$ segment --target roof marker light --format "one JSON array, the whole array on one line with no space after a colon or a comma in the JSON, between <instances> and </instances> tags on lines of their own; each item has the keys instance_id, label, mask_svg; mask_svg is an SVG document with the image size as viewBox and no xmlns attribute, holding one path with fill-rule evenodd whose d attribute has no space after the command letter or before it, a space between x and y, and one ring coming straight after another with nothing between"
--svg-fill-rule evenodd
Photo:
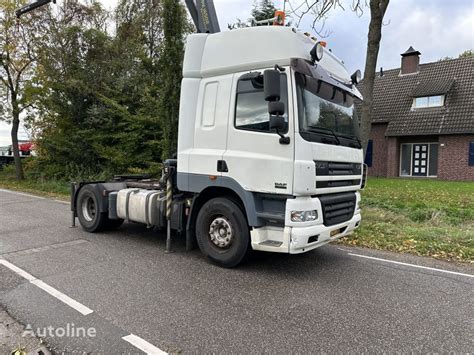
<instances>
[{"instance_id":1,"label":"roof marker light","mask_svg":"<svg viewBox=\"0 0 474 355\"><path fill-rule=\"evenodd\" d=\"M361 81L362 75L361 77L361 72L360 70L356 70L351 76L352 83L355 85L356 85Z\"/></svg>"},{"instance_id":2,"label":"roof marker light","mask_svg":"<svg viewBox=\"0 0 474 355\"><path fill-rule=\"evenodd\" d=\"M317 42L310 52L311 58L313 62L320 61L322 58L324 53L324 49L321 43L322 42Z\"/></svg>"},{"instance_id":3,"label":"roof marker light","mask_svg":"<svg viewBox=\"0 0 474 355\"><path fill-rule=\"evenodd\" d=\"M284 11L278 10L275 13L275 19L273 25L276 26L284 26L285 24L285 19L286 15Z\"/></svg>"}]
</instances>

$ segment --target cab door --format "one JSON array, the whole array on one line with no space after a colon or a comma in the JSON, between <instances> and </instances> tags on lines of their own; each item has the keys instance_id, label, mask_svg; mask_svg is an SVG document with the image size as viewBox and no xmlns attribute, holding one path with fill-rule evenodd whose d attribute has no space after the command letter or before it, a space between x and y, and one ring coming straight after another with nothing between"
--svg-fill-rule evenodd
<instances>
[{"instance_id":1,"label":"cab door","mask_svg":"<svg viewBox=\"0 0 474 355\"><path fill-rule=\"evenodd\" d=\"M269 124L268 102L264 100L263 71L249 73L245 72L234 74L230 107L227 140L227 147L223 157L228 170L222 175L230 177L240 184L246 191L286 194L292 194L293 186L294 152L294 129L291 104L291 81L288 76L289 69L281 73L281 100L285 105L286 110L284 115L287 125L284 135L290 138L290 144L280 144L280 138L275 131L270 131Z\"/></svg>"},{"instance_id":2,"label":"cab door","mask_svg":"<svg viewBox=\"0 0 474 355\"><path fill-rule=\"evenodd\" d=\"M233 79L232 75L225 75L201 80L195 123L193 148L189 154L189 173L203 175L222 175L218 168L218 162L221 161L227 145L227 131L229 106Z\"/></svg>"}]
</instances>

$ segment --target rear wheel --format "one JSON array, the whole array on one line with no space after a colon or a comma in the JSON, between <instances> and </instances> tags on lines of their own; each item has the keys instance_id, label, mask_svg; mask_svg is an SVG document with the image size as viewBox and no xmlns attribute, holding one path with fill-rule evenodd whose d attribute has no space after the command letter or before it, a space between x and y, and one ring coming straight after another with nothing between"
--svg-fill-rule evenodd
<instances>
[{"instance_id":1,"label":"rear wheel","mask_svg":"<svg viewBox=\"0 0 474 355\"><path fill-rule=\"evenodd\" d=\"M78 218L80 223L84 230L92 233L102 231L107 225L108 219L106 213L100 212L99 203L99 198L100 198L94 188L90 185L85 185L79 192L76 203L76 209Z\"/></svg>"},{"instance_id":2,"label":"rear wheel","mask_svg":"<svg viewBox=\"0 0 474 355\"><path fill-rule=\"evenodd\" d=\"M196 236L199 247L202 253L210 260L216 264L225 267L235 267L245 259L249 251L250 239L249 228L245 217L240 207L234 202L225 198L215 198L205 203L201 208L198 214L196 222Z\"/></svg>"}]
</instances>

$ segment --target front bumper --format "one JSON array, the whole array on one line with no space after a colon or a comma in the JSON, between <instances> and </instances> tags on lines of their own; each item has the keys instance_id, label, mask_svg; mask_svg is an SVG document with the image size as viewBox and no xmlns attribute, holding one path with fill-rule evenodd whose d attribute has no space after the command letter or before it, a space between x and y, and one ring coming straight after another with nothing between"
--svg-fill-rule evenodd
<instances>
[{"instance_id":1,"label":"front bumper","mask_svg":"<svg viewBox=\"0 0 474 355\"><path fill-rule=\"evenodd\" d=\"M360 195L357 191L356 196L356 208L351 219L344 222L329 226L323 225L321 205L318 198L299 198L287 200L285 226L282 228L270 226L260 228L256 228L251 231L251 246L255 250L295 254L306 252L314 249L345 236L351 233L359 226L361 219L360 209L358 207L360 200ZM314 208L318 211L318 220L311 222L296 223L291 221L289 216L292 210L310 210Z\"/></svg>"},{"instance_id":2,"label":"front bumper","mask_svg":"<svg viewBox=\"0 0 474 355\"><path fill-rule=\"evenodd\" d=\"M328 227L322 225L318 225L310 227L284 227L287 228L291 228L289 244L289 254L295 254L302 253L311 250L335 240L336 240L349 234L360 225L361 217L360 213L355 215L349 221Z\"/></svg>"}]
</instances>

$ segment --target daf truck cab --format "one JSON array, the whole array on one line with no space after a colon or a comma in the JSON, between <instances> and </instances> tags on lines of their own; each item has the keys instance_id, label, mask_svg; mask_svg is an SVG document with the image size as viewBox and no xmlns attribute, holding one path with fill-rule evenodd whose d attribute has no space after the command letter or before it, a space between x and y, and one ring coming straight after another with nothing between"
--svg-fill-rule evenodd
<instances>
[{"instance_id":1,"label":"daf truck cab","mask_svg":"<svg viewBox=\"0 0 474 355\"><path fill-rule=\"evenodd\" d=\"M144 177L120 176L113 181L75 184L72 190L72 211L86 230L93 232L120 225L123 220L142 223L159 228L167 226L185 235L189 245L196 241L204 255L221 266L232 267L243 261L250 250L296 254L309 251L351 233L361 223L359 190L364 186L363 150L357 135L358 122L354 102L362 97L356 87L357 75L350 77L342 62L320 43L306 35L289 27L266 26L247 28L212 34L191 34L187 41L183 70L179 119L177 159L165 162L165 181L157 182Z\"/></svg>"}]
</instances>

